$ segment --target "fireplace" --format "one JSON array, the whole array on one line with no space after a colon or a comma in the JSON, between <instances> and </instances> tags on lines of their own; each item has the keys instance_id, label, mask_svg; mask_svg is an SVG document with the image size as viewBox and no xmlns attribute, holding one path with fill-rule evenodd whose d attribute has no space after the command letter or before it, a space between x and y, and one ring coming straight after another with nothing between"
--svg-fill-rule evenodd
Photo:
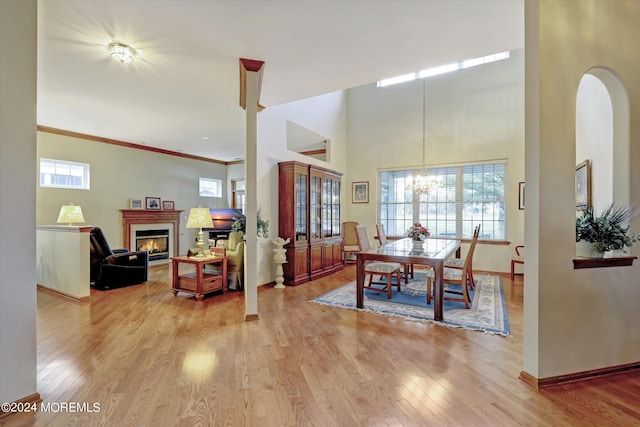
<instances>
[{"instance_id":1,"label":"fireplace","mask_svg":"<svg viewBox=\"0 0 640 427\"><path fill-rule=\"evenodd\" d=\"M169 259L169 237L170 239L169 229L150 229L148 230L139 230L135 231L135 240L136 250L141 251L148 251L149 257L149 262Z\"/></svg>"},{"instance_id":2,"label":"fireplace","mask_svg":"<svg viewBox=\"0 0 640 427\"><path fill-rule=\"evenodd\" d=\"M150 259L149 265L170 263L170 258L179 255L179 244L180 214L184 211L180 210L144 210L140 209L134 210L122 209L122 215L123 237L123 246L131 250L135 250L142 245L150 245L149 255ZM159 235L159 230L163 230L161 236L157 238L153 237ZM140 235L143 240L139 243L138 234L142 232ZM155 240L151 243L147 240Z\"/></svg>"}]
</instances>

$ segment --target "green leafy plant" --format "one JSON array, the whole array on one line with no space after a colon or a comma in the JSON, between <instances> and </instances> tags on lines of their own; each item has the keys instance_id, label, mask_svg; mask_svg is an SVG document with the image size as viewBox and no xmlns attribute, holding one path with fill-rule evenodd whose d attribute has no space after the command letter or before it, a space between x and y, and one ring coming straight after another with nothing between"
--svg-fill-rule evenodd
<instances>
[{"instance_id":1,"label":"green leafy plant","mask_svg":"<svg viewBox=\"0 0 640 427\"><path fill-rule=\"evenodd\" d=\"M258 237L268 237L269 223L269 219L263 219L261 215L261 210L258 210L257 215L257 233ZM241 217L235 218L231 228L235 232L241 232L243 235L246 234L246 217Z\"/></svg>"},{"instance_id":2,"label":"green leafy plant","mask_svg":"<svg viewBox=\"0 0 640 427\"><path fill-rule=\"evenodd\" d=\"M629 233L630 226L625 224L636 214L635 209L617 205L611 204L598 216L596 216L592 207L586 207L576 219L576 242L583 240L592 244L593 250L601 254L607 251L616 250L621 250L626 253L625 248L631 247L635 243L640 241L640 233Z\"/></svg>"}]
</instances>

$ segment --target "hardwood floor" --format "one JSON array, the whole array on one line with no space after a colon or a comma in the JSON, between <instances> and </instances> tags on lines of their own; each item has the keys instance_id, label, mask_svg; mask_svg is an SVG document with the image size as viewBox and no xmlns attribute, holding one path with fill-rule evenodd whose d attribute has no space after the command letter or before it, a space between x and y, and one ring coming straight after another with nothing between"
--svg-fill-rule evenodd
<instances>
[{"instance_id":1,"label":"hardwood floor","mask_svg":"<svg viewBox=\"0 0 640 427\"><path fill-rule=\"evenodd\" d=\"M45 404L74 402L100 405L97 413L53 412L15 415L0 419L1 426L383 426L621 426L640 425L640 374L634 373L538 391L531 389L517 378L522 368L522 278L512 286L507 275L503 279L512 334L510 338L309 303L311 299L355 278L355 268L352 264L343 271L314 282L281 290L265 287L259 290L260 321L244 322L244 294L235 292L205 297L201 303L183 293L174 298L170 290L168 266L152 267L148 283L109 291L92 291L90 302L79 304L39 290L38 295L37 389Z\"/></svg>"}]
</instances>

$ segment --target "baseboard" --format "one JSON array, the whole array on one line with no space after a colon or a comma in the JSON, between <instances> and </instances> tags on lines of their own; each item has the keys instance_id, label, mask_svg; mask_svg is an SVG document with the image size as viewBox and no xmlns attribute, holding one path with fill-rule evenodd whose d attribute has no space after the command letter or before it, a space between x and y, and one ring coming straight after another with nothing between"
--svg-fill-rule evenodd
<instances>
[{"instance_id":1,"label":"baseboard","mask_svg":"<svg viewBox=\"0 0 640 427\"><path fill-rule=\"evenodd\" d=\"M257 314L248 314L246 315L245 316L245 321L250 321L259 320L259 315Z\"/></svg>"},{"instance_id":2,"label":"baseboard","mask_svg":"<svg viewBox=\"0 0 640 427\"><path fill-rule=\"evenodd\" d=\"M42 401L41 397L39 393L35 393L33 394L9 403L9 407L12 404L26 404L31 407L33 405L39 405ZM0 419L7 417L14 414L27 412L25 411L18 411L6 412L0 409Z\"/></svg>"},{"instance_id":3,"label":"baseboard","mask_svg":"<svg viewBox=\"0 0 640 427\"><path fill-rule=\"evenodd\" d=\"M79 298L65 293L55 289L49 288L45 286L38 284L37 283L37 288L42 291L55 295L60 296L73 301L76 302L81 303L90 301L90 296L82 297Z\"/></svg>"},{"instance_id":4,"label":"baseboard","mask_svg":"<svg viewBox=\"0 0 640 427\"><path fill-rule=\"evenodd\" d=\"M526 384L536 389L541 389L573 383L595 379L599 379L633 371L640 371L640 362L637 362L628 364L569 374L544 378L537 378L522 370L518 378Z\"/></svg>"}]
</instances>

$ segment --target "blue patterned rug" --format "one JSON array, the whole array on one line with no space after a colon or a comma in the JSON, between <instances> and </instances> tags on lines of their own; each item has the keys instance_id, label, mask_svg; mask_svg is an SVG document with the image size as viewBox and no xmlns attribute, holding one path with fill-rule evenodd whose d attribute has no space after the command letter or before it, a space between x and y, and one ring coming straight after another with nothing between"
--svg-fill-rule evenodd
<instances>
[{"instance_id":1,"label":"blue patterned rug","mask_svg":"<svg viewBox=\"0 0 640 427\"><path fill-rule=\"evenodd\" d=\"M449 327L469 329L505 336L510 336L510 331L502 284L501 277L487 274L479 274L473 275L477 285L472 293L472 305L470 309L465 309L462 302L444 301L444 322L434 322L433 305L433 299L430 305L426 305L426 277L424 273L416 272L415 277L407 284L402 283L402 291L398 292L394 286L392 299L388 301L386 293L365 290L364 297L364 309L356 309L356 281L351 282L316 298L312 302L326 305L358 310L399 317L411 320L430 322Z\"/></svg>"}]
</instances>

